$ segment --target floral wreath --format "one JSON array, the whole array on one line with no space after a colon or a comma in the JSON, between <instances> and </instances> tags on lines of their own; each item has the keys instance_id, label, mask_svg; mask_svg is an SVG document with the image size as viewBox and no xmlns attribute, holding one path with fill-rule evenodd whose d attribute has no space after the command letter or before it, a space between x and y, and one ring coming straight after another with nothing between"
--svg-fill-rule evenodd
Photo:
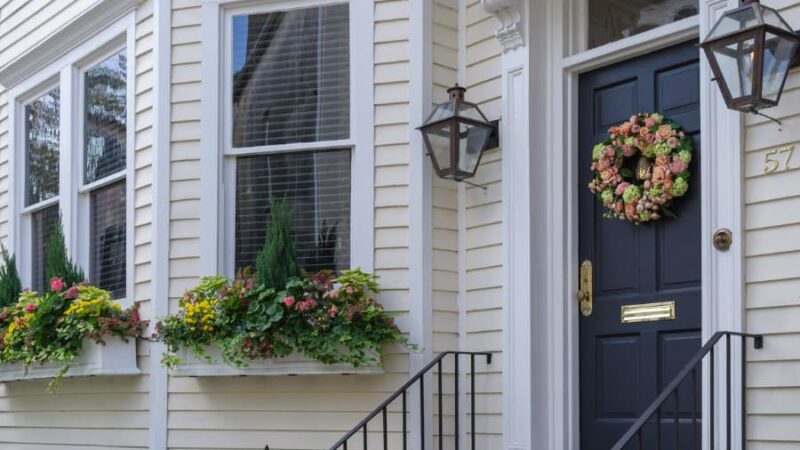
<instances>
[{"instance_id":1,"label":"floral wreath","mask_svg":"<svg viewBox=\"0 0 800 450\"><path fill-rule=\"evenodd\" d=\"M657 220L664 216L675 217L670 209L673 199L684 196L688 190L690 174L688 170L692 157L692 140L679 126L656 113L651 114L639 113L620 125L609 128L609 138L594 146L591 168L594 176L588 187L608 210L604 217L632 221L637 224Z\"/></svg>"}]
</instances>

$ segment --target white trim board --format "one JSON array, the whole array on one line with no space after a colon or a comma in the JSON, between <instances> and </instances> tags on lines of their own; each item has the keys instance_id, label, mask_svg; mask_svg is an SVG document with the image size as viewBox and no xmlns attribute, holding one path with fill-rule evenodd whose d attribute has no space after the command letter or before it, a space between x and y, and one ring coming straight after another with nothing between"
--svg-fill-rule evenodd
<instances>
[{"instance_id":1,"label":"white trim board","mask_svg":"<svg viewBox=\"0 0 800 450\"><path fill-rule=\"evenodd\" d=\"M577 218L577 127L563 126L577 121L578 75L582 72L682 42L707 30L723 9L735 6L733 0L702 2L700 16L574 56L564 57L563 50L569 48L572 20L569 3L555 0L533 0L525 2L503 1L521 15L521 33L532 33L524 46L503 53L503 118L500 137L505 144L503 161L504 259L506 286L504 294L504 449L578 449L580 443L578 413L578 311L576 302L578 257ZM742 234L741 151L741 117L725 109L705 66L701 74L702 146L706 151L702 167L703 217L702 221L703 295L703 339L720 329L741 330L743 325L741 238L727 254L715 251L710 244L714 229L728 227L738 236Z\"/></svg>"}]
</instances>

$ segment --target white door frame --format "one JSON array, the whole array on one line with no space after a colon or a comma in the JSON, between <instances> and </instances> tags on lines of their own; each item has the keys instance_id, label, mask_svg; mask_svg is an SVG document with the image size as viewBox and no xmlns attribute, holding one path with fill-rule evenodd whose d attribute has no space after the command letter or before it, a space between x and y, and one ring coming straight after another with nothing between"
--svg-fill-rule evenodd
<instances>
[{"instance_id":1,"label":"white door frame","mask_svg":"<svg viewBox=\"0 0 800 450\"><path fill-rule=\"evenodd\" d=\"M503 449L579 449L578 343L577 276L578 260L577 213L577 125L578 74L704 35L724 10L738 6L738 0L701 0L699 16L573 56L565 56L572 36L580 36L570 12L570 2L559 0L483 0L484 8L501 22L496 34L504 50L502 71L503 113L500 138L503 143L504 260L505 274L504 311L504 408ZM702 327L704 340L718 330L743 330L742 117L726 109L704 60L701 66L701 172L702 210ZM711 237L716 228L732 229L735 242L728 252L718 252L712 248ZM704 442L709 430L704 429Z\"/></svg>"}]
</instances>

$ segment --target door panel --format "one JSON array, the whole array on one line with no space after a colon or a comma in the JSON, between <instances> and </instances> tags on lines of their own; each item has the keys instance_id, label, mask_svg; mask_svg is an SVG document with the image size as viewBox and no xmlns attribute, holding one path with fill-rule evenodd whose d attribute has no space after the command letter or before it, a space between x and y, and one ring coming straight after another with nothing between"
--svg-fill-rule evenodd
<instances>
[{"instance_id":1,"label":"door panel","mask_svg":"<svg viewBox=\"0 0 800 450\"><path fill-rule=\"evenodd\" d=\"M582 75L580 79L579 144L579 260L591 260L594 267L594 309L590 317L580 317L580 389L581 449L586 450L607 450L630 426L642 411L700 347L701 282L699 149L699 51L695 43L687 43ZM675 202L676 219L667 218L638 226L627 222L603 218L604 209L588 189L592 147L607 137L607 129L640 112L659 112L684 127L694 140L694 156L690 192ZM621 306L672 300L676 305L676 318L672 320L625 324L621 323ZM681 445L690 446L692 441L691 414L693 404L701 398L699 387L693 396L691 387L683 389L677 405ZM674 403L662 410L662 445L675 445ZM655 434L655 426L645 432Z\"/></svg>"}]
</instances>

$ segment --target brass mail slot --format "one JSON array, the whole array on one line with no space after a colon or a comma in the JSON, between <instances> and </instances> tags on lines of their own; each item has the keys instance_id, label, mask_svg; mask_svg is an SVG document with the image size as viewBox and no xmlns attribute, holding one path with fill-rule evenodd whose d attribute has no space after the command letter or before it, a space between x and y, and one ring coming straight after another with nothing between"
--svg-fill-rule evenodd
<instances>
[{"instance_id":1,"label":"brass mail slot","mask_svg":"<svg viewBox=\"0 0 800 450\"><path fill-rule=\"evenodd\" d=\"M621 319L622 323L632 323L656 321L667 320L674 320L676 317L675 301L667 301L665 302L660 302L631 305L623 305L621 308Z\"/></svg>"}]
</instances>

